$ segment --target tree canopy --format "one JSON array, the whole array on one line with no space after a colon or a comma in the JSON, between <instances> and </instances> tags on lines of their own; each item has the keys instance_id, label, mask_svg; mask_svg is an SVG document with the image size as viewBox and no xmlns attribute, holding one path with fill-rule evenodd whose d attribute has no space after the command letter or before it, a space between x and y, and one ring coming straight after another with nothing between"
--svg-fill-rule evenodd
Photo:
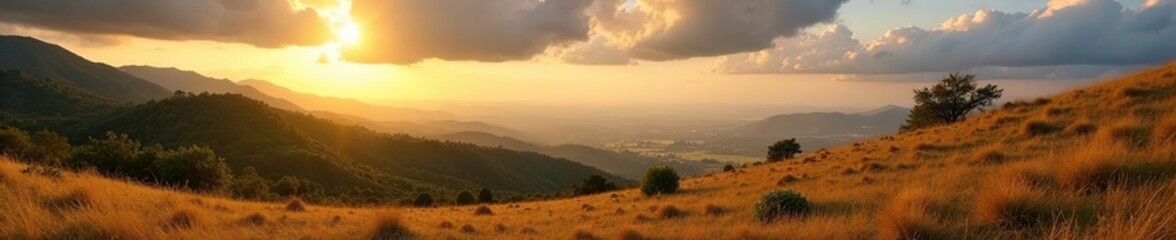
<instances>
[{"instance_id":1,"label":"tree canopy","mask_svg":"<svg viewBox=\"0 0 1176 240\"><path fill-rule=\"evenodd\" d=\"M906 131L932 125L956 122L965 119L966 115L977 109L991 105L1003 95L1003 90L994 85L988 84L983 87L979 87L976 81L976 75L968 74L953 73L948 75L934 86L914 90L914 99L916 104L908 118L907 123L902 126L902 130Z\"/></svg>"},{"instance_id":2,"label":"tree canopy","mask_svg":"<svg viewBox=\"0 0 1176 240\"><path fill-rule=\"evenodd\" d=\"M779 141L768 147L767 158L769 162L774 162L793 158L797 154L802 153L801 146L797 142L795 138L792 138Z\"/></svg>"}]
</instances>

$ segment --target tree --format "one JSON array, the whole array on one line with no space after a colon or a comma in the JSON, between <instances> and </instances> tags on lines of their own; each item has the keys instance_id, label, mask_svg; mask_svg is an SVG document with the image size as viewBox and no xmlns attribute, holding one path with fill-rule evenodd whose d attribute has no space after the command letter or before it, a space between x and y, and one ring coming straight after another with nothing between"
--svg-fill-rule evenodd
<instances>
[{"instance_id":1,"label":"tree","mask_svg":"<svg viewBox=\"0 0 1176 240\"><path fill-rule=\"evenodd\" d=\"M75 169L94 168L106 174L125 174L130 162L135 161L141 153L141 145L138 141L131 139L125 134L116 134L112 132L107 132L104 139L98 139L90 138L88 144L77 149L73 153L66 161L65 165Z\"/></svg>"},{"instance_id":2,"label":"tree","mask_svg":"<svg viewBox=\"0 0 1176 240\"><path fill-rule=\"evenodd\" d=\"M469 191L467 190L461 190L457 195L455 199L456 203L460 205L466 205L475 203L475 198L473 194Z\"/></svg>"},{"instance_id":3,"label":"tree","mask_svg":"<svg viewBox=\"0 0 1176 240\"><path fill-rule=\"evenodd\" d=\"M932 87L914 90L914 99L916 103L909 118L902 128L904 130L910 130L937 124L952 123L965 119L967 114L982 107L991 106L994 101L1003 96L1003 90L994 85L989 84L982 87L978 86L974 75L969 74L951 73Z\"/></svg>"},{"instance_id":4,"label":"tree","mask_svg":"<svg viewBox=\"0 0 1176 240\"><path fill-rule=\"evenodd\" d=\"M232 175L223 158L218 157L209 147L194 147L183 147L170 153L160 161L159 172L163 180L171 184L177 184L191 189L214 192L223 192L232 183Z\"/></svg>"},{"instance_id":5,"label":"tree","mask_svg":"<svg viewBox=\"0 0 1176 240\"><path fill-rule=\"evenodd\" d=\"M674 169L668 166L661 166L648 169L642 182L641 191L646 195L668 194L676 192L679 187L679 182L680 178Z\"/></svg>"},{"instance_id":6,"label":"tree","mask_svg":"<svg viewBox=\"0 0 1176 240\"><path fill-rule=\"evenodd\" d=\"M479 191L478 198L478 202L481 203L491 203L495 200L493 200L493 196L491 192L488 188L483 188Z\"/></svg>"},{"instance_id":7,"label":"tree","mask_svg":"<svg viewBox=\"0 0 1176 240\"><path fill-rule=\"evenodd\" d=\"M768 162L775 162L780 161L785 159L789 159L793 158L797 154L802 153L800 144L794 138L779 141L768 147L767 158Z\"/></svg>"},{"instance_id":8,"label":"tree","mask_svg":"<svg viewBox=\"0 0 1176 240\"><path fill-rule=\"evenodd\" d=\"M256 171L255 168L250 166L251 167L245 167L234 181L233 188L233 193L235 197L250 199L263 199L267 198L270 192L270 187L271 183L270 181L259 176Z\"/></svg>"},{"instance_id":9,"label":"tree","mask_svg":"<svg viewBox=\"0 0 1176 240\"><path fill-rule=\"evenodd\" d=\"M64 159L68 157L72 150L72 147L69 143L67 138L61 136L56 133L45 130L34 132L30 137L33 145L32 159L41 163L54 166L59 165Z\"/></svg>"},{"instance_id":10,"label":"tree","mask_svg":"<svg viewBox=\"0 0 1176 240\"><path fill-rule=\"evenodd\" d=\"M430 194L426 193L420 193L413 202L413 205L423 207L430 206L433 204L434 200Z\"/></svg>"},{"instance_id":11,"label":"tree","mask_svg":"<svg viewBox=\"0 0 1176 240\"><path fill-rule=\"evenodd\" d=\"M22 157L33 148L32 142L26 132L16 128L4 127L0 129L0 155L6 155L16 159L27 160Z\"/></svg>"},{"instance_id":12,"label":"tree","mask_svg":"<svg viewBox=\"0 0 1176 240\"><path fill-rule=\"evenodd\" d=\"M616 190L617 186L613 183L602 177L598 175L591 175L582 181L582 183L574 186L573 191L574 195L578 196L583 195L587 195L600 193L610 191Z\"/></svg>"},{"instance_id":13,"label":"tree","mask_svg":"<svg viewBox=\"0 0 1176 240\"><path fill-rule=\"evenodd\" d=\"M297 177L289 176L284 176L273 185L272 184L270 191L281 196L291 196L299 194L300 181Z\"/></svg>"}]
</instances>

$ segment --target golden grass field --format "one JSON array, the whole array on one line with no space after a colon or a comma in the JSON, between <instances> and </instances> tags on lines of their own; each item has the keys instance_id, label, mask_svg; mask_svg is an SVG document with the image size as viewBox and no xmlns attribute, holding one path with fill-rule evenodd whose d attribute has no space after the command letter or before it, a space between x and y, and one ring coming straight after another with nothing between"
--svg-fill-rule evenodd
<instances>
[{"instance_id":1,"label":"golden grass field","mask_svg":"<svg viewBox=\"0 0 1176 240\"><path fill-rule=\"evenodd\" d=\"M675 194L645 198L635 189L562 200L489 205L490 214L475 214L476 206L419 208L350 208L307 205L301 210L289 210L286 203L249 202L147 187L84 173L65 173L59 178L48 177L11 160L0 160L0 239L548 239L1176 239L1176 109L1176 63L1047 98L1032 99L971 116L963 122L865 141L856 144L805 154L796 159L682 180L682 189ZM764 224L751 217L754 205L764 193L782 188L803 193L815 207L813 213Z\"/></svg>"}]
</instances>

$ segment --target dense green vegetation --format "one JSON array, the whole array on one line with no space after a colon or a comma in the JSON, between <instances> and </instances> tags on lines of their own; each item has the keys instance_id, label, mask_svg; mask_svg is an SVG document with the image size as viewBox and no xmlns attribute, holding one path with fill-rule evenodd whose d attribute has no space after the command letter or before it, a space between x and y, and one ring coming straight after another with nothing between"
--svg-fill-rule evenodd
<instances>
[{"instance_id":1,"label":"dense green vegetation","mask_svg":"<svg viewBox=\"0 0 1176 240\"><path fill-rule=\"evenodd\" d=\"M670 194L676 192L679 188L680 177L673 168L665 166L655 167L648 170L642 182L641 191L646 195Z\"/></svg>"},{"instance_id":2,"label":"dense green vegetation","mask_svg":"<svg viewBox=\"0 0 1176 240\"><path fill-rule=\"evenodd\" d=\"M164 98L168 96L171 92L160 86L135 77L108 65L89 61L59 46L28 37L18 36L0 36L0 70L19 69L38 79L49 78L59 81L64 85L72 86L80 90L115 101L141 103L151 100ZM26 100L40 100L35 98Z\"/></svg>"}]
</instances>

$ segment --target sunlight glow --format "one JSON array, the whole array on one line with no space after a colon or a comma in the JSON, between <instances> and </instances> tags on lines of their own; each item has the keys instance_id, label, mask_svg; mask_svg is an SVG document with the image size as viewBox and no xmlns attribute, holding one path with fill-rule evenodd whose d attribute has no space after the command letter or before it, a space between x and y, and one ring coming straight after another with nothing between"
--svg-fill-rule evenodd
<instances>
[{"instance_id":1,"label":"sunlight glow","mask_svg":"<svg viewBox=\"0 0 1176 240\"><path fill-rule=\"evenodd\" d=\"M358 44L361 40L361 32L359 27L355 22L348 19L343 25L343 26L336 30L340 43L346 45L351 45Z\"/></svg>"}]
</instances>

